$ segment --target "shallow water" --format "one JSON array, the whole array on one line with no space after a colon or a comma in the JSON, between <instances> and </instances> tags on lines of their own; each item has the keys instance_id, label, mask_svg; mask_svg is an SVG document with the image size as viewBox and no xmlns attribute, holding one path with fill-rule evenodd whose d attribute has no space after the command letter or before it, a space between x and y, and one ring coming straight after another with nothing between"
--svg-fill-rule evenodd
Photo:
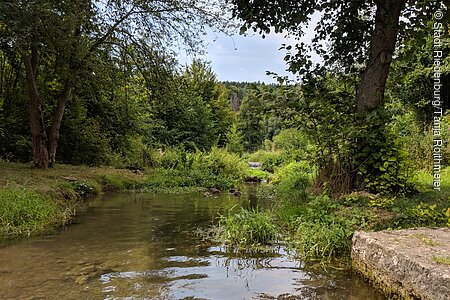
<instances>
[{"instance_id":1,"label":"shallow water","mask_svg":"<svg viewBox=\"0 0 450 300\"><path fill-rule=\"evenodd\" d=\"M219 198L203 198L202 194L178 195L130 194L115 194L96 199L85 210L77 223L62 232L48 237L18 242L0 247L0 299L223 299L227 300L242 299L331 299L380 300L386 298L357 276L341 270L326 271L308 268L302 262L294 260L280 247L261 253L233 254L221 247L205 242L195 233L198 228L207 228L218 211L237 204L244 206L254 205L255 198L224 195Z\"/></svg>"}]
</instances>

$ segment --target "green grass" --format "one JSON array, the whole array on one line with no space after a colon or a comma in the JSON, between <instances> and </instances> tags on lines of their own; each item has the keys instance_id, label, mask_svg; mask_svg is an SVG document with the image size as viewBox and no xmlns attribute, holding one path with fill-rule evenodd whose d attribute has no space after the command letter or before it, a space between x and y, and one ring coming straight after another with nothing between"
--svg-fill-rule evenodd
<instances>
[{"instance_id":1,"label":"green grass","mask_svg":"<svg viewBox=\"0 0 450 300\"><path fill-rule=\"evenodd\" d=\"M414 234L413 236L418 239L424 244L430 246L438 246L439 244L439 243L429 238L424 234Z\"/></svg>"},{"instance_id":2,"label":"green grass","mask_svg":"<svg viewBox=\"0 0 450 300\"><path fill-rule=\"evenodd\" d=\"M433 261L439 264L443 264L448 265L450 266L450 257L433 256Z\"/></svg>"},{"instance_id":3,"label":"green grass","mask_svg":"<svg viewBox=\"0 0 450 300\"><path fill-rule=\"evenodd\" d=\"M345 254L349 253L351 245L351 237L353 233L352 227L338 219L330 222L311 222L313 221L300 222L294 235L293 245L304 257L311 258L329 259L333 257L341 256Z\"/></svg>"},{"instance_id":4,"label":"green grass","mask_svg":"<svg viewBox=\"0 0 450 300\"><path fill-rule=\"evenodd\" d=\"M0 189L0 237L30 236L35 234L48 232L57 227L67 224L71 219L73 215L70 209L64 209L58 202L36 192L31 191L27 191L22 188L14 187L7 187Z\"/></svg>"},{"instance_id":5,"label":"green grass","mask_svg":"<svg viewBox=\"0 0 450 300\"><path fill-rule=\"evenodd\" d=\"M227 215L221 215L217 232L218 232L218 238L224 241L227 245L239 247L256 246L273 243L276 238L277 230L271 213L257 210L248 210L241 208L240 212L234 213L230 210Z\"/></svg>"},{"instance_id":6,"label":"green grass","mask_svg":"<svg viewBox=\"0 0 450 300\"><path fill-rule=\"evenodd\" d=\"M58 165L48 170L35 169L26 164L0 162L0 239L11 238L21 236L29 236L47 233L71 222L77 207L88 197L93 196L105 191L128 188L132 185L140 185L143 181L143 176L135 174L128 170L122 170L111 168L92 168L81 166Z\"/></svg>"}]
</instances>

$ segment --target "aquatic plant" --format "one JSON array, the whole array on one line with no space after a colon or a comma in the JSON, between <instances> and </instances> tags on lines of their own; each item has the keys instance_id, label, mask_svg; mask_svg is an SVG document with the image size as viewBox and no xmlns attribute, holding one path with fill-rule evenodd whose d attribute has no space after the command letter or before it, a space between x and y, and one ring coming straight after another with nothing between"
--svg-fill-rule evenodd
<instances>
[{"instance_id":1,"label":"aquatic plant","mask_svg":"<svg viewBox=\"0 0 450 300\"><path fill-rule=\"evenodd\" d=\"M239 212L233 214L233 209L229 210L227 215L220 215L217 233L218 238L222 240L227 244L233 246L251 246L267 244L274 242L277 235L277 231L272 214L266 211L260 211L256 209L249 210L241 208Z\"/></svg>"}]
</instances>

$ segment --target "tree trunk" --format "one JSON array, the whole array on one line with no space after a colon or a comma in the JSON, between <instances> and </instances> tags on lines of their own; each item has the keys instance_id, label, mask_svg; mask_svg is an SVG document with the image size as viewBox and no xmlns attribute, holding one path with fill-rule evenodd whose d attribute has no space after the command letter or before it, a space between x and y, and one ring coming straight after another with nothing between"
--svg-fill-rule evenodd
<instances>
[{"instance_id":1,"label":"tree trunk","mask_svg":"<svg viewBox=\"0 0 450 300\"><path fill-rule=\"evenodd\" d=\"M36 70L37 66L32 56L38 55L33 48L32 55L24 54L22 56L25 68L27 87L29 99L30 113L30 124L32 139L32 147L35 166L41 168L49 168L49 155L47 147L47 136L44 124L41 101L38 91L35 79Z\"/></svg>"},{"instance_id":2,"label":"tree trunk","mask_svg":"<svg viewBox=\"0 0 450 300\"><path fill-rule=\"evenodd\" d=\"M392 60L393 53L394 53L399 25L399 20L400 14L405 4L405 0L379 0L375 2L377 6L374 31L372 37L368 62L357 91L357 112L361 113L373 110L383 104L386 82Z\"/></svg>"},{"instance_id":3,"label":"tree trunk","mask_svg":"<svg viewBox=\"0 0 450 300\"><path fill-rule=\"evenodd\" d=\"M58 97L58 103L55 111L54 111L52 124L49 132L48 143L49 154L50 166L52 166L55 161L57 148L59 140L59 135L61 123L65 109L67 103L70 97L72 91L73 85L72 75L69 75L69 79L67 79L65 85L63 93Z\"/></svg>"}]
</instances>

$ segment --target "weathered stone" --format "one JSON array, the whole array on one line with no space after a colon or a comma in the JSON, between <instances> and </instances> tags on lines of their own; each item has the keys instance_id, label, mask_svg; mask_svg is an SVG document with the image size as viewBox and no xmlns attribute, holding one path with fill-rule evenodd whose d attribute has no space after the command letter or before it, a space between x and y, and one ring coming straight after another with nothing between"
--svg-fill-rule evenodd
<instances>
[{"instance_id":1,"label":"weathered stone","mask_svg":"<svg viewBox=\"0 0 450 300\"><path fill-rule=\"evenodd\" d=\"M392 298L411 299L450 300L450 264L435 262L440 258L450 258L450 228L439 228L435 229L419 228L417 229L372 232L356 232L353 237L352 256L352 262L353 268L379 287L385 294Z\"/></svg>"},{"instance_id":2,"label":"weathered stone","mask_svg":"<svg viewBox=\"0 0 450 300\"><path fill-rule=\"evenodd\" d=\"M262 164L261 162L248 162L249 167L252 169L257 169L261 168Z\"/></svg>"}]
</instances>

